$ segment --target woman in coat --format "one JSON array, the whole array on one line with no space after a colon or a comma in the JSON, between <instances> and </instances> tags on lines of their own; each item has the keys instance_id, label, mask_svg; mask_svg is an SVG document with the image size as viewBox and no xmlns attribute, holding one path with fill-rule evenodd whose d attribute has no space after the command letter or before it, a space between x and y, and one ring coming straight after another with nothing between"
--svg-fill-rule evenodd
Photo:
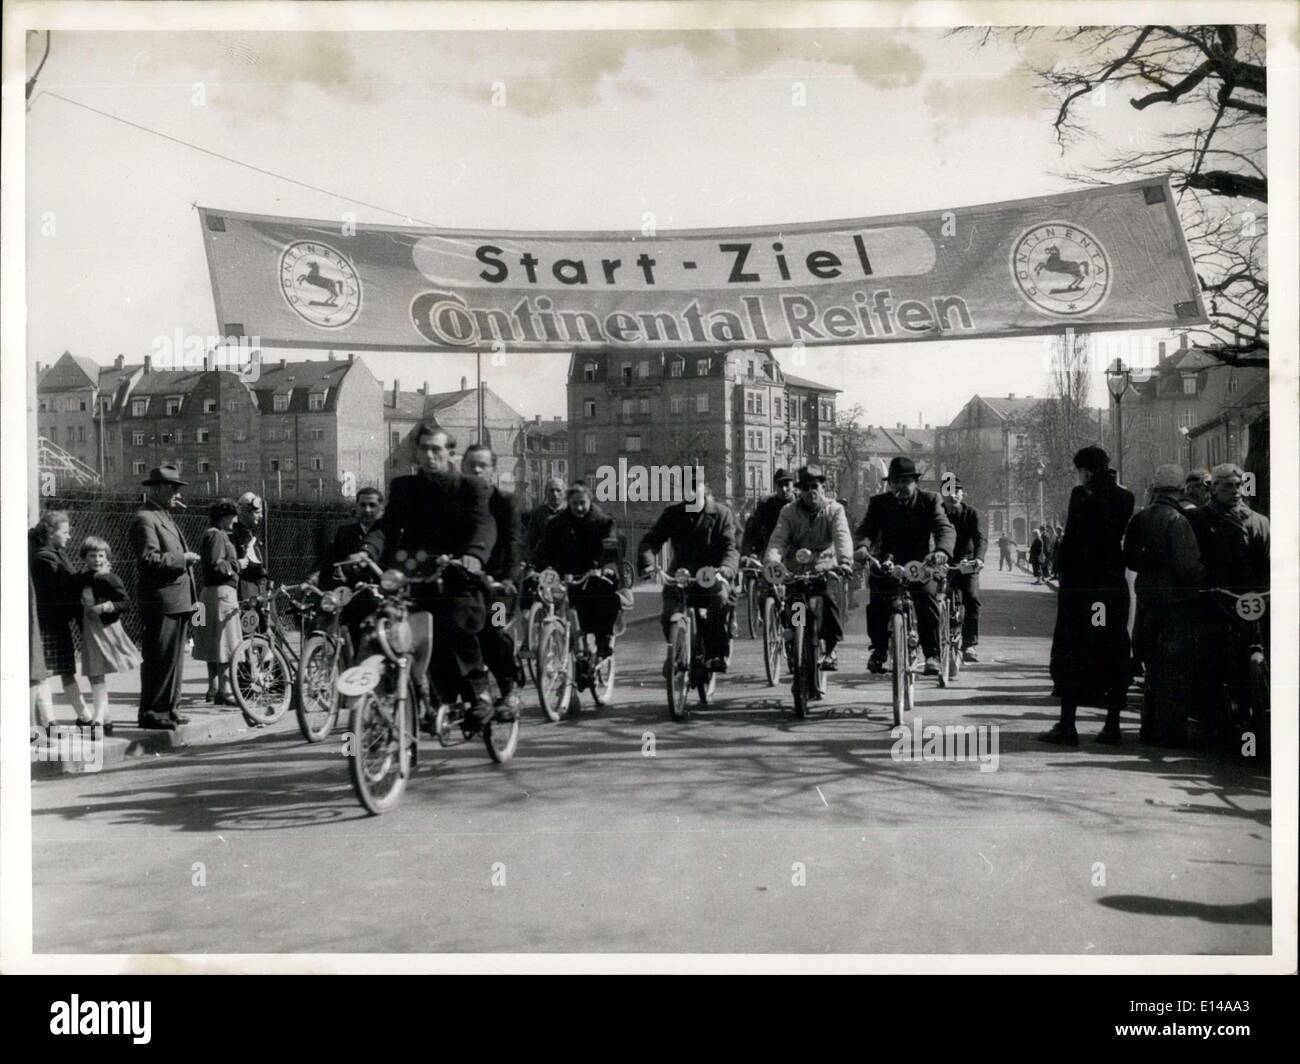
<instances>
[{"instance_id":1,"label":"woman in coat","mask_svg":"<svg viewBox=\"0 0 1300 1064\"><path fill-rule=\"evenodd\" d=\"M76 661L72 625L80 620L80 580L66 552L71 536L70 520L65 510L48 510L43 513L30 535L30 572L35 595L45 668L49 674L59 676L66 696L76 712L78 724L90 724L92 720L76 678Z\"/></svg>"},{"instance_id":2,"label":"woman in coat","mask_svg":"<svg viewBox=\"0 0 1300 1064\"><path fill-rule=\"evenodd\" d=\"M1039 740L1060 745L1078 745L1075 714L1079 704L1106 708L1107 721L1096 741L1116 746L1120 741L1119 719L1131 677L1130 643L1128 634L1129 594L1122 546L1123 536L1134 509L1134 495L1119 485L1106 452L1098 446L1088 446L1075 453L1074 463L1078 484L1071 493L1065 528L1056 550L1059 586L1057 601L1058 611L1051 652L1051 676L1061 700L1060 721Z\"/></svg>"},{"instance_id":3,"label":"woman in coat","mask_svg":"<svg viewBox=\"0 0 1300 1064\"><path fill-rule=\"evenodd\" d=\"M230 499L220 499L210 508L210 528L205 531L199 550L204 589L200 597L202 623L195 626L193 657L207 663L208 677L207 701L217 705L230 705L228 666L231 657L242 638L237 588L241 566L230 534L238 512L236 504Z\"/></svg>"}]
</instances>

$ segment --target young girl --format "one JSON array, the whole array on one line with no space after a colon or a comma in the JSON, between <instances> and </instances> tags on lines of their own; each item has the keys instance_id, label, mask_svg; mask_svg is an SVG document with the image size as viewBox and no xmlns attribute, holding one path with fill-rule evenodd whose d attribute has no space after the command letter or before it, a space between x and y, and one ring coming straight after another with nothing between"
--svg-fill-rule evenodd
<instances>
[{"instance_id":1,"label":"young girl","mask_svg":"<svg viewBox=\"0 0 1300 1064\"><path fill-rule=\"evenodd\" d=\"M71 538L70 520L65 510L46 510L30 533L30 569L46 674L60 677L64 693L73 706L79 724L90 724L90 719L76 676L76 659L71 624L80 617L78 576L65 550ZM45 718L37 723L46 724L52 717L52 708L43 681L36 690L38 715Z\"/></svg>"},{"instance_id":2,"label":"young girl","mask_svg":"<svg viewBox=\"0 0 1300 1064\"><path fill-rule=\"evenodd\" d=\"M106 673L134 671L141 663L141 655L121 624L119 606L128 596L121 579L111 572L109 543L91 535L82 542L80 553L85 569L81 583L82 621L82 671L90 680L94 712L91 726L102 728L105 735L112 735L113 725L108 716L108 697L105 677Z\"/></svg>"}]
</instances>

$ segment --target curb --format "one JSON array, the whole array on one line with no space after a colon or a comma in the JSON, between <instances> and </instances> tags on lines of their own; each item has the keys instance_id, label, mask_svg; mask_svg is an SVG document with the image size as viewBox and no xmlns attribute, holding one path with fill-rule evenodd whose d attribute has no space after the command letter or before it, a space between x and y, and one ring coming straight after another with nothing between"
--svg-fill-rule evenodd
<instances>
[{"instance_id":1,"label":"curb","mask_svg":"<svg viewBox=\"0 0 1300 1064\"><path fill-rule=\"evenodd\" d=\"M67 775L93 774L127 767L141 759L195 746L209 745L248 735L265 733L266 729L251 728L237 710L193 720L171 731L116 727L132 734L93 741L83 738L74 725L54 726L54 741L33 745L31 753L31 780L58 778Z\"/></svg>"}]
</instances>

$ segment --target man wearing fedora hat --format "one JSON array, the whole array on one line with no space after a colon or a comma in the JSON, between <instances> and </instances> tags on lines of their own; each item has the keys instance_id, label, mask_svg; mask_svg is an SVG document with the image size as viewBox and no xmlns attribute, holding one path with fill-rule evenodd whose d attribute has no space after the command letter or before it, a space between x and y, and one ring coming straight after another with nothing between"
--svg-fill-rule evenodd
<instances>
[{"instance_id":1,"label":"man wearing fedora hat","mask_svg":"<svg viewBox=\"0 0 1300 1064\"><path fill-rule=\"evenodd\" d=\"M137 602L143 624L141 682L138 723L141 728L173 729L189 720L178 713L183 677L185 644L197 596L192 569L200 555L190 550L171 513L183 507L181 491L186 485L173 464L155 467L143 482L147 497L144 507L135 514L129 530L129 542L138 567Z\"/></svg>"},{"instance_id":2,"label":"man wearing fedora hat","mask_svg":"<svg viewBox=\"0 0 1300 1064\"><path fill-rule=\"evenodd\" d=\"M808 548L818 562L833 562L841 574L853 572L853 544L847 516L842 505L825 492L825 474L821 465L809 464L800 468L796 481L799 498L781 509L776 526L768 540L764 561L778 561L788 565L800 549ZM822 668L831 672L837 668L836 648L843 635L837 575L832 571L828 576L826 589L822 594L822 637L824 648Z\"/></svg>"},{"instance_id":3,"label":"man wearing fedora hat","mask_svg":"<svg viewBox=\"0 0 1300 1064\"><path fill-rule=\"evenodd\" d=\"M885 491L871 497L866 514L857 531L857 540L882 559L890 559L899 565L914 561L929 561L946 565L955 548L956 532L944 509L939 494L919 489L919 474L911 457L900 456L892 459L888 469ZM868 671L883 672L888 647L889 587L882 576L872 573L868 578L869 598L866 613L871 652L868 662ZM910 584L908 589L916 609L919 636L925 658L925 673L931 675L938 674L938 645L939 607L937 596L924 585Z\"/></svg>"}]
</instances>

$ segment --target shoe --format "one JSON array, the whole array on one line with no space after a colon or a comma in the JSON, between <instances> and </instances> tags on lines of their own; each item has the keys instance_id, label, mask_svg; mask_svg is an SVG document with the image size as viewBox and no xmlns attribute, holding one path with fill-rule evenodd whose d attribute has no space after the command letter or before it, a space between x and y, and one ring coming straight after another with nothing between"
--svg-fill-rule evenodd
<instances>
[{"instance_id":1,"label":"shoe","mask_svg":"<svg viewBox=\"0 0 1300 1064\"><path fill-rule=\"evenodd\" d=\"M191 718L174 712L170 718L174 724L178 726L190 723Z\"/></svg>"},{"instance_id":2,"label":"shoe","mask_svg":"<svg viewBox=\"0 0 1300 1064\"><path fill-rule=\"evenodd\" d=\"M820 664L821 671L838 671L838 661L836 651L830 651L823 655Z\"/></svg>"},{"instance_id":3,"label":"shoe","mask_svg":"<svg viewBox=\"0 0 1300 1064\"><path fill-rule=\"evenodd\" d=\"M519 699L518 693L512 690L497 700L493 707L493 719L502 722L512 722L518 719Z\"/></svg>"},{"instance_id":4,"label":"shoe","mask_svg":"<svg viewBox=\"0 0 1300 1064\"><path fill-rule=\"evenodd\" d=\"M939 675L940 669L940 665L937 657L926 657L923 670L923 674L929 676L935 676Z\"/></svg>"},{"instance_id":5,"label":"shoe","mask_svg":"<svg viewBox=\"0 0 1300 1064\"><path fill-rule=\"evenodd\" d=\"M869 657L867 664L868 671L872 673L882 674L885 672L886 660L886 655L873 653Z\"/></svg>"},{"instance_id":6,"label":"shoe","mask_svg":"<svg viewBox=\"0 0 1300 1064\"><path fill-rule=\"evenodd\" d=\"M962 661L965 663L979 663L979 658L973 649L965 649L962 653Z\"/></svg>"},{"instance_id":7,"label":"shoe","mask_svg":"<svg viewBox=\"0 0 1300 1064\"><path fill-rule=\"evenodd\" d=\"M708 659L706 664L709 671L716 673L726 673L728 668L727 658L717 657Z\"/></svg>"},{"instance_id":8,"label":"shoe","mask_svg":"<svg viewBox=\"0 0 1300 1064\"><path fill-rule=\"evenodd\" d=\"M177 726L176 721L170 717L160 717L151 714L138 717L138 728L149 730L175 730Z\"/></svg>"},{"instance_id":9,"label":"shoe","mask_svg":"<svg viewBox=\"0 0 1300 1064\"><path fill-rule=\"evenodd\" d=\"M210 688L205 692L204 699L208 704L222 704L218 701L220 696L219 690L212 688Z\"/></svg>"},{"instance_id":10,"label":"shoe","mask_svg":"<svg viewBox=\"0 0 1300 1064\"><path fill-rule=\"evenodd\" d=\"M481 730L486 724L490 722L494 714L493 704L484 696L480 695L470 708L466 711L463 722L465 727L475 731Z\"/></svg>"},{"instance_id":11,"label":"shoe","mask_svg":"<svg viewBox=\"0 0 1300 1064\"><path fill-rule=\"evenodd\" d=\"M1107 723L1095 738L1096 742L1103 745L1119 746L1122 742L1122 736L1120 728L1118 724L1113 724Z\"/></svg>"},{"instance_id":12,"label":"shoe","mask_svg":"<svg viewBox=\"0 0 1300 1064\"><path fill-rule=\"evenodd\" d=\"M218 692L210 701L215 705L220 706L229 706L234 704L233 698L226 694Z\"/></svg>"},{"instance_id":13,"label":"shoe","mask_svg":"<svg viewBox=\"0 0 1300 1064\"><path fill-rule=\"evenodd\" d=\"M1039 734L1035 737L1038 741L1055 745L1078 746L1078 736L1076 728L1072 726L1067 727L1058 721L1049 731Z\"/></svg>"},{"instance_id":14,"label":"shoe","mask_svg":"<svg viewBox=\"0 0 1300 1064\"><path fill-rule=\"evenodd\" d=\"M106 721L101 725L105 736L112 736L114 729L113 721Z\"/></svg>"}]
</instances>

